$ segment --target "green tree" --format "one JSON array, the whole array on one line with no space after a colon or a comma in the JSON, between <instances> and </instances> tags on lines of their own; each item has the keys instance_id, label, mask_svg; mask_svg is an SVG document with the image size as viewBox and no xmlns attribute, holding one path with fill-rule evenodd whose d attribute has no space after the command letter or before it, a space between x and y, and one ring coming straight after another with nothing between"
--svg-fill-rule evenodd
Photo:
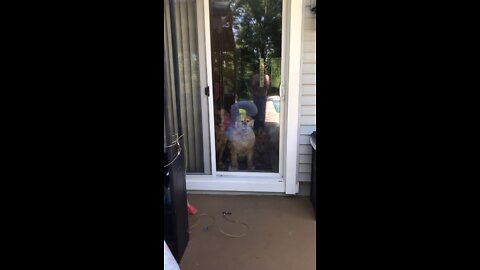
<instances>
[{"instance_id":1,"label":"green tree","mask_svg":"<svg viewBox=\"0 0 480 270\"><path fill-rule=\"evenodd\" d=\"M236 43L238 82L239 88L243 89L249 86L245 82L249 79L254 72L259 72L260 59L264 59L266 72L272 75L272 64L279 65L279 61L271 61L281 57L282 17L282 0L229 0L230 6L233 16L233 27ZM280 78L272 78L274 82ZM279 70L277 67L273 69Z\"/></svg>"}]
</instances>

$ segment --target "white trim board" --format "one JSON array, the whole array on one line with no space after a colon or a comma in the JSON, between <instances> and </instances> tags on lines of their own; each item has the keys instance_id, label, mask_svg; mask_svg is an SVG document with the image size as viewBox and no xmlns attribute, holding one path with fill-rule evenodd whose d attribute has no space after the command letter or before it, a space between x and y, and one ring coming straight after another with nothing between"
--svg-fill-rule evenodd
<instances>
[{"instance_id":1,"label":"white trim board","mask_svg":"<svg viewBox=\"0 0 480 270\"><path fill-rule=\"evenodd\" d=\"M298 191L298 183L296 180L298 163L297 160L298 137L300 112L299 110L300 92L301 66L302 44L302 31L303 1L289 1L290 14L289 18L290 18L288 29L289 36L288 39L288 67L287 100L287 125L286 136L287 140L286 155L287 159L286 164L290 165L285 170L286 190L286 194L296 194Z\"/></svg>"},{"instance_id":2,"label":"white trim board","mask_svg":"<svg viewBox=\"0 0 480 270\"><path fill-rule=\"evenodd\" d=\"M187 175L187 190L190 191L194 190L205 191L228 191L251 192L285 192L285 184L282 178L263 178L253 179L250 177L217 176L206 175Z\"/></svg>"}]
</instances>

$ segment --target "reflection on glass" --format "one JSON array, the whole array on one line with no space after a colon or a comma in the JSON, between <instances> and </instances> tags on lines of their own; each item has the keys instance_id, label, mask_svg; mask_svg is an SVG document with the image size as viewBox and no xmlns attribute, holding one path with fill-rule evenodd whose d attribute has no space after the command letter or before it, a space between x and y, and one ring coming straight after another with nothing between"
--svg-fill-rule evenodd
<instances>
[{"instance_id":1,"label":"reflection on glass","mask_svg":"<svg viewBox=\"0 0 480 270\"><path fill-rule=\"evenodd\" d=\"M280 105L279 90L280 84L282 0L238 0L220 1L210 0L210 6L213 88L217 171L240 171L279 172L279 125Z\"/></svg>"},{"instance_id":2,"label":"reflection on glass","mask_svg":"<svg viewBox=\"0 0 480 270\"><path fill-rule=\"evenodd\" d=\"M166 80L169 87L171 100L167 102L172 106L168 109L173 117L173 123L181 122L183 133L177 136L183 135L186 173L208 173L209 165L203 162L206 161L202 137L203 131L200 84L200 65L198 57L198 44L196 28L197 24L197 19L195 15L196 5L196 0L183 0L181 1L174 1L174 7L176 23L175 27L175 31L172 32L171 25L171 19L169 1L164 1L164 41L165 55L167 64L165 67L168 75ZM174 85L174 60L178 62L178 68L180 72L179 81L179 92L177 97ZM176 45L178 54L176 59L174 59L173 51L173 34L175 34ZM176 103L177 98L179 101L179 113L177 116ZM174 132L169 135L174 138L178 129L174 127ZM166 143L169 145L173 143L172 141Z\"/></svg>"}]
</instances>

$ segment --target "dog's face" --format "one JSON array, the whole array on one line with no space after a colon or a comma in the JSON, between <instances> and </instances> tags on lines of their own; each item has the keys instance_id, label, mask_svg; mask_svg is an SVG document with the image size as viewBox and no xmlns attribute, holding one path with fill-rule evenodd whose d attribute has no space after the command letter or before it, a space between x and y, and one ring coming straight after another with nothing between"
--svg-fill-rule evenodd
<instances>
[{"instance_id":1,"label":"dog's face","mask_svg":"<svg viewBox=\"0 0 480 270\"><path fill-rule=\"evenodd\" d=\"M249 116L248 116L242 121L241 121L244 128L248 127L253 128L254 124L254 119Z\"/></svg>"},{"instance_id":2,"label":"dog's face","mask_svg":"<svg viewBox=\"0 0 480 270\"><path fill-rule=\"evenodd\" d=\"M247 116L242 120L240 116L239 116L235 122L235 128L238 130L244 131L248 130L252 130L254 125L254 121L252 117L248 116Z\"/></svg>"},{"instance_id":3,"label":"dog's face","mask_svg":"<svg viewBox=\"0 0 480 270\"><path fill-rule=\"evenodd\" d=\"M224 127L224 124L227 122L228 118L228 113L223 109L219 109L221 110L215 110L214 119L215 126L220 127Z\"/></svg>"}]
</instances>

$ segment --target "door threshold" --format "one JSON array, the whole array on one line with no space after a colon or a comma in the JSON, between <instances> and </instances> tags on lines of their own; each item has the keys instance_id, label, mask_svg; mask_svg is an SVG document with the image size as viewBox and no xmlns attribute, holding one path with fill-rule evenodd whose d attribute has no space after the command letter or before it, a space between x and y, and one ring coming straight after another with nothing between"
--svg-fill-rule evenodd
<instances>
[{"instance_id":1,"label":"door threshold","mask_svg":"<svg viewBox=\"0 0 480 270\"><path fill-rule=\"evenodd\" d=\"M236 196L236 195L240 196L244 195L259 196L286 196L286 194L285 193L277 192L250 192L230 191L220 191L200 190L187 190L187 194L190 195L229 195Z\"/></svg>"},{"instance_id":2,"label":"door threshold","mask_svg":"<svg viewBox=\"0 0 480 270\"><path fill-rule=\"evenodd\" d=\"M225 176L199 175L186 175L186 185L187 191L214 191L252 192L285 193L285 181L280 177L259 177Z\"/></svg>"}]
</instances>

